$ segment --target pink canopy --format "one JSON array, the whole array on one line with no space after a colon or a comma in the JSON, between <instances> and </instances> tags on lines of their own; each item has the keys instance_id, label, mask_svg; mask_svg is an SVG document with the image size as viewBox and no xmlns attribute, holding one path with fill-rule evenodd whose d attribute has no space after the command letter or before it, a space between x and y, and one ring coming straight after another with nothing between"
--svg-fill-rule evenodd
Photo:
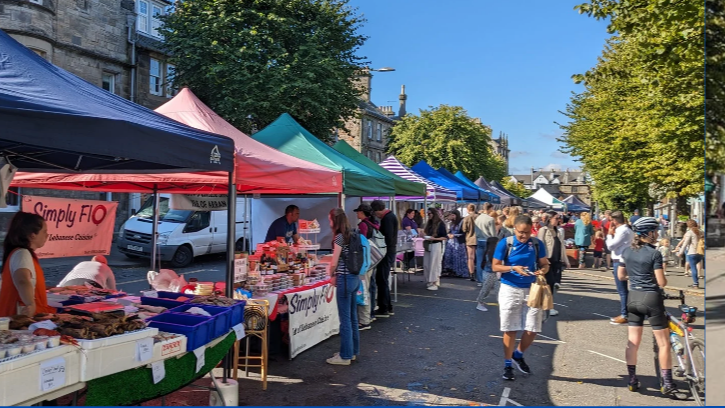
<instances>
[{"instance_id":1,"label":"pink canopy","mask_svg":"<svg viewBox=\"0 0 725 408\"><path fill-rule=\"evenodd\" d=\"M342 178L339 172L286 154L254 140L228 123L197 98L188 88L184 88L170 101L158 108L157 112L192 127L229 137L235 142L235 169L238 192L276 194L335 193L342 192ZM159 191L173 193L226 193L227 177L225 173L212 172L200 173L134 174L85 174L29 173L17 172L11 185L18 187L76 190L81 189L92 189L105 192L136 192L156 187Z\"/></svg>"}]
</instances>

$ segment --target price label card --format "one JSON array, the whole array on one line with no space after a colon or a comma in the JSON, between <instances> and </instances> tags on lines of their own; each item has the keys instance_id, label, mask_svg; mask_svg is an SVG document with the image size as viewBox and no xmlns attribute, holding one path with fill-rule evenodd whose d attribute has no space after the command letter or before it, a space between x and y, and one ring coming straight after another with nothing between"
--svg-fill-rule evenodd
<instances>
[{"instance_id":1,"label":"price label card","mask_svg":"<svg viewBox=\"0 0 725 408\"><path fill-rule=\"evenodd\" d=\"M204 367L205 363L205 355L206 345L204 345L194 350L194 354L197 356L196 373L197 373Z\"/></svg>"},{"instance_id":2,"label":"price label card","mask_svg":"<svg viewBox=\"0 0 725 408\"><path fill-rule=\"evenodd\" d=\"M243 323L239 323L233 327L233 329L236 335L237 340L242 340L245 336L245 332L244 325Z\"/></svg>"},{"instance_id":3,"label":"price label card","mask_svg":"<svg viewBox=\"0 0 725 408\"><path fill-rule=\"evenodd\" d=\"M47 392L65 385L66 379L66 360L62 357L58 357L42 362L40 365L40 386L41 392Z\"/></svg>"},{"instance_id":4,"label":"price label card","mask_svg":"<svg viewBox=\"0 0 725 408\"><path fill-rule=\"evenodd\" d=\"M163 380L165 377L165 369L164 360L163 360L152 363L151 366L153 379L153 383L156 384Z\"/></svg>"},{"instance_id":5,"label":"price label card","mask_svg":"<svg viewBox=\"0 0 725 408\"><path fill-rule=\"evenodd\" d=\"M153 338L146 338L137 341L137 348L136 359L138 362L142 362L150 360L153 356Z\"/></svg>"}]
</instances>

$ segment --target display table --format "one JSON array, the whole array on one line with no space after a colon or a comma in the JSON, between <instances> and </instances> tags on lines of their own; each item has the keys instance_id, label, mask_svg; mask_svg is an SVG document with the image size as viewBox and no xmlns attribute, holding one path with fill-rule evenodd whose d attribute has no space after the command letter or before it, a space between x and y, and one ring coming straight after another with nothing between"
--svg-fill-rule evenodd
<instances>
[{"instance_id":1,"label":"display table","mask_svg":"<svg viewBox=\"0 0 725 408\"><path fill-rule=\"evenodd\" d=\"M279 304L279 299L283 298L284 295L304 291L323 286L331 282L329 278L324 280L308 285L292 288L281 292L275 293L271 293L266 296L262 297L255 297L255 299L266 300L270 303L269 313L269 320L272 321L276 320L279 312L278 308Z\"/></svg>"}]
</instances>

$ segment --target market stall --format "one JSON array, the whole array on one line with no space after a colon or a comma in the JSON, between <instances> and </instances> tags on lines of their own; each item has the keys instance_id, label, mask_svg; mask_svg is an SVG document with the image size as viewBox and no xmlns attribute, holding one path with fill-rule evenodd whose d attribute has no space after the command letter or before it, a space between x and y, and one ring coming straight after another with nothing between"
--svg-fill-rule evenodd
<instances>
[{"instance_id":1,"label":"market stall","mask_svg":"<svg viewBox=\"0 0 725 408\"><path fill-rule=\"evenodd\" d=\"M477 185L465 176L461 171L457 171L453 176L465 184L473 188L481 189L482 193L482 200L488 202L492 204L500 204L500 199L499 195L487 189Z\"/></svg>"},{"instance_id":2,"label":"market stall","mask_svg":"<svg viewBox=\"0 0 725 408\"><path fill-rule=\"evenodd\" d=\"M498 182L494 181L490 182L486 180L482 175L473 183L494 192L500 196L501 200L501 205L506 206L521 205L522 203L521 198L513 194L504 188Z\"/></svg>"},{"instance_id":3,"label":"market stall","mask_svg":"<svg viewBox=\"0 0 725 408\"><path fill-rule=\"evenodd\" d=\"M429 180L433 181L433 182L455 192L457 201L465 201L476 202L480 199L479 190L464 185L460 182L449 178L436 170L424 161L422 161L411 167L412 170Z\"/></svg>"},{"instance_id":4,"label":"market stall","mask_svg":"<svg viewBox=\"0 0 725 408\"><path fill-rule=\"evenodd\" d=\"M431 202L455 202L456 198L456 192L441 186L430 180L425 178L400 162L398 159L391 155L386 158L380 165L382 167L396 175L407 180L425 184L426 186L426 197L420 197L415 196L409 197L398 197L398 199L413 201L423 200Z\"/></svg>"},{"instance_id":5,"label":"market stall","mask_svg":"<svg viewBox=\"0 0 725 408\"><path fill-rule=\"evenodd\" d=\"M562 200L567 206L567 211L576 212L587 212L591 211L591 207L585 203L575 195L571 195Z\"/></svg>"}]
</instances>

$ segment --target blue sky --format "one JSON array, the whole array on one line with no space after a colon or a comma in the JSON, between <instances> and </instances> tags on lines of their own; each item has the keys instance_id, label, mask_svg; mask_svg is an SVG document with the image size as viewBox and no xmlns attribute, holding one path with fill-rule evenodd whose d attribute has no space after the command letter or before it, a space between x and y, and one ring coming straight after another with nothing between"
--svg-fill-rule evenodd
<instances>
[{"instance_id":1,"label":"blue sky","mask_svg":"<svg viewBox=\"0 0 725 408\"><path fill-rule=\"evenodd\" d=\"M372 101L380 106L393 105L397 112L399 87L406 84L408 113L418 113L419 109L445 104L463 106L472 117L480 117L483 122L492 127L495 137L502 131L509 135L511 154L511 172L528 174L531 166L539 167L578 168L579 164L559 151L555 137L561 133L554 121L564 122L566 118L558 112L564 110L572 91L581 91L581 86L573 83L571 75L584 72L595 65L607 38L606 23L580 14L572 8L585 0L520 1L462 0L446 2L430 0L351 0L351 4L368 20L361 32L370 37L359 54L367 57L373 68L388 66L395 68L395 72L375 73L372 82Z\"/></svg>"}]
</instances>

